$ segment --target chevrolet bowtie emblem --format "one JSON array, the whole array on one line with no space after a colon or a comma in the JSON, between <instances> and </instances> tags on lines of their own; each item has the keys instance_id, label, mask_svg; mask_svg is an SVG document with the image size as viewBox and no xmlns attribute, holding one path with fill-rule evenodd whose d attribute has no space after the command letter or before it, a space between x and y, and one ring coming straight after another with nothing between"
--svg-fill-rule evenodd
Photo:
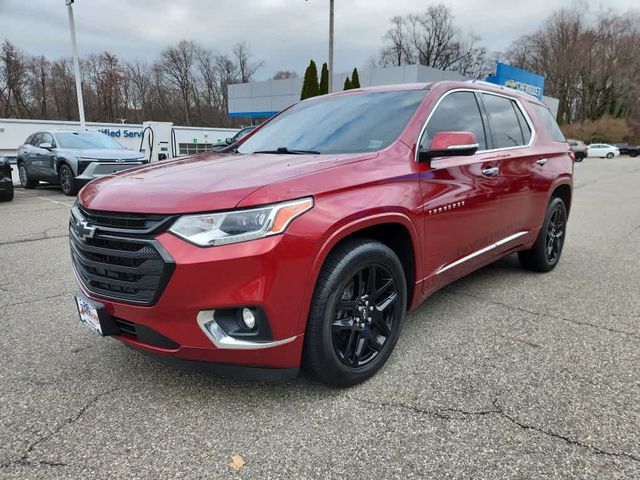
<instances>
[{"instance_id":1,"label":"chevrolet bowtie emblem","mask_svg":"<svg viewBox=\"0 0 640 480\"><path fill-rule=\"evenodd\" d=\"M93 226L89 226L89 224L85 221L81 221L76 224L76 230L77 234L81 240L93 239L97 228Z\"/></svg>"}]
</instances>

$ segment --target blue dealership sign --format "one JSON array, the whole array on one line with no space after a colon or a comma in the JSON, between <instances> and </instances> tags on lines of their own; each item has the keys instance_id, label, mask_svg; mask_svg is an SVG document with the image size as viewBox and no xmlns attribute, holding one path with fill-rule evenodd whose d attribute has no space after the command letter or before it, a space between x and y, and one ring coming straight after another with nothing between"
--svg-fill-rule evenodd
<instances>
[{"instance_id":1,"label":"blue dealership sign","mask_svg":"<svg viewBox=\"0 0 640 480\"><path fill-rule=\"evenodd\" d=\"M496 68L496 72L494 76L488 76L486 79L488 82L509 87L537 97L538 99L542 99L544 88L544 77L529 71L523 70L504 63L497 63Z\"/></svg>"}]
</instances>

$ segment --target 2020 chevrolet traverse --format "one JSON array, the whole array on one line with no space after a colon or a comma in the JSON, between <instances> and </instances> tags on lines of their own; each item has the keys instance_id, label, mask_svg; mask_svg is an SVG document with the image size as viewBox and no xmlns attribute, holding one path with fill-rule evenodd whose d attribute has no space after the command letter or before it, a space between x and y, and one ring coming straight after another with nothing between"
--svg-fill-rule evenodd
<instances>
[{"instance_id":1,"label":"2020 chevrolet traverse","mask_svg":"<svg viewBox=\"0 0 640 480\"><path fill-rule=\"evenodd\" d=\"M230 371L285 378L296 374L301 364L325 383L348 386L370 377L387 361L400 335L406 311L415 308L437 290L472 271L516 251L524 268L544 272L555 268L561 256L572 197L573 156L550 111L536 99L509 89L464 82L440 82L353 90L305 100L276 115L251 136L239 142L234 151L174 160L129 170L88 184L80 193L70 221L70 239L74 271L82 291L75 296L82 320L95 330L153 354L184 363L205 362Z\"/></svg>"}]
</instances>

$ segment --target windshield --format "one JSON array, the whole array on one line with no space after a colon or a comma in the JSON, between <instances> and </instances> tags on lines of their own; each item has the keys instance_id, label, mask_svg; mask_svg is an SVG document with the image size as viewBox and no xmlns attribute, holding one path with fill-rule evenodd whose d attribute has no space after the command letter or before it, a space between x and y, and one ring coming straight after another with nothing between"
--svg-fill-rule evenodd
<instances>
[{"instance_id":1,"label":"windshield","mask_svg":"<svg viewBox=\"0 0 640 480\"><path fill-rule=\"evenodd\" d=\"M328 153L351 153L377 151L387 147L398 137L427 93L426 90L371 92L318 98L299 103L284 112L265 125L237 148L240 153L271 152L287 153L284 149L290 151Z\"/></svg>"},{"instance_id":2,"label":"windshield","mask_svg":"<svg viewBox=\"0 0 640 480\"><path fill-rule=\"evenodd\" d=\"M104 134L95 132L68 132L66 133L57 133L56 136L58 147L69 149L122 149L124 147Z\"/></svg>"}]
</instances>

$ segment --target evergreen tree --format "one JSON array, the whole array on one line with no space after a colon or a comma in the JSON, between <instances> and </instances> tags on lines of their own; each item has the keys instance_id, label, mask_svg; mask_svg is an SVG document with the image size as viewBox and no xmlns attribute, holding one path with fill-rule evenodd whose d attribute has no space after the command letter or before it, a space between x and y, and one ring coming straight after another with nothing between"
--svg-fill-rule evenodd
<instances>
[{"instance_id":1,"label":"evergreen tree","mask_svg":"<svg viewBox=\"0 0 640 480\"><path fill-rule=\"evenodd\" d=\"M357 69L358 68L354 68L351 79L351 89L361 88L360 87L359 75Z\"/></svg>"},{"instance_id":2,"label":"evergreen tree","mask_svg":"<svg viewBox=\"0 0 640 480\"><path fill-rule=\"evenodd\" d=\"M328 69L326 61L322 66L320 79L319 90L319 94L322 95L329 93L329 74Z\"/></svg>"},{"instance_id":3,"label":"evergreen tree","mask_svg":"<svg viewBox=\"0 0 640 480\"><path fill-rule=\"evenodd\" d=\"M348 90L352 88L351 86L351 82L348 76L347 76L344 83L344 87L343 90Z\"/></svg>"},{"instance_id":4,"label":"evergreen tree","mask_svg":"<svg viewBox=\"0 0 640 480\"><path fill-rule=\"evenodd\" d=\"M301 100L302 100L316 96L319 94L318 75L317 68L315 63L312 59L309 65L306 70L305 73L301 95Z\"/></svg>"}]
</instances>

